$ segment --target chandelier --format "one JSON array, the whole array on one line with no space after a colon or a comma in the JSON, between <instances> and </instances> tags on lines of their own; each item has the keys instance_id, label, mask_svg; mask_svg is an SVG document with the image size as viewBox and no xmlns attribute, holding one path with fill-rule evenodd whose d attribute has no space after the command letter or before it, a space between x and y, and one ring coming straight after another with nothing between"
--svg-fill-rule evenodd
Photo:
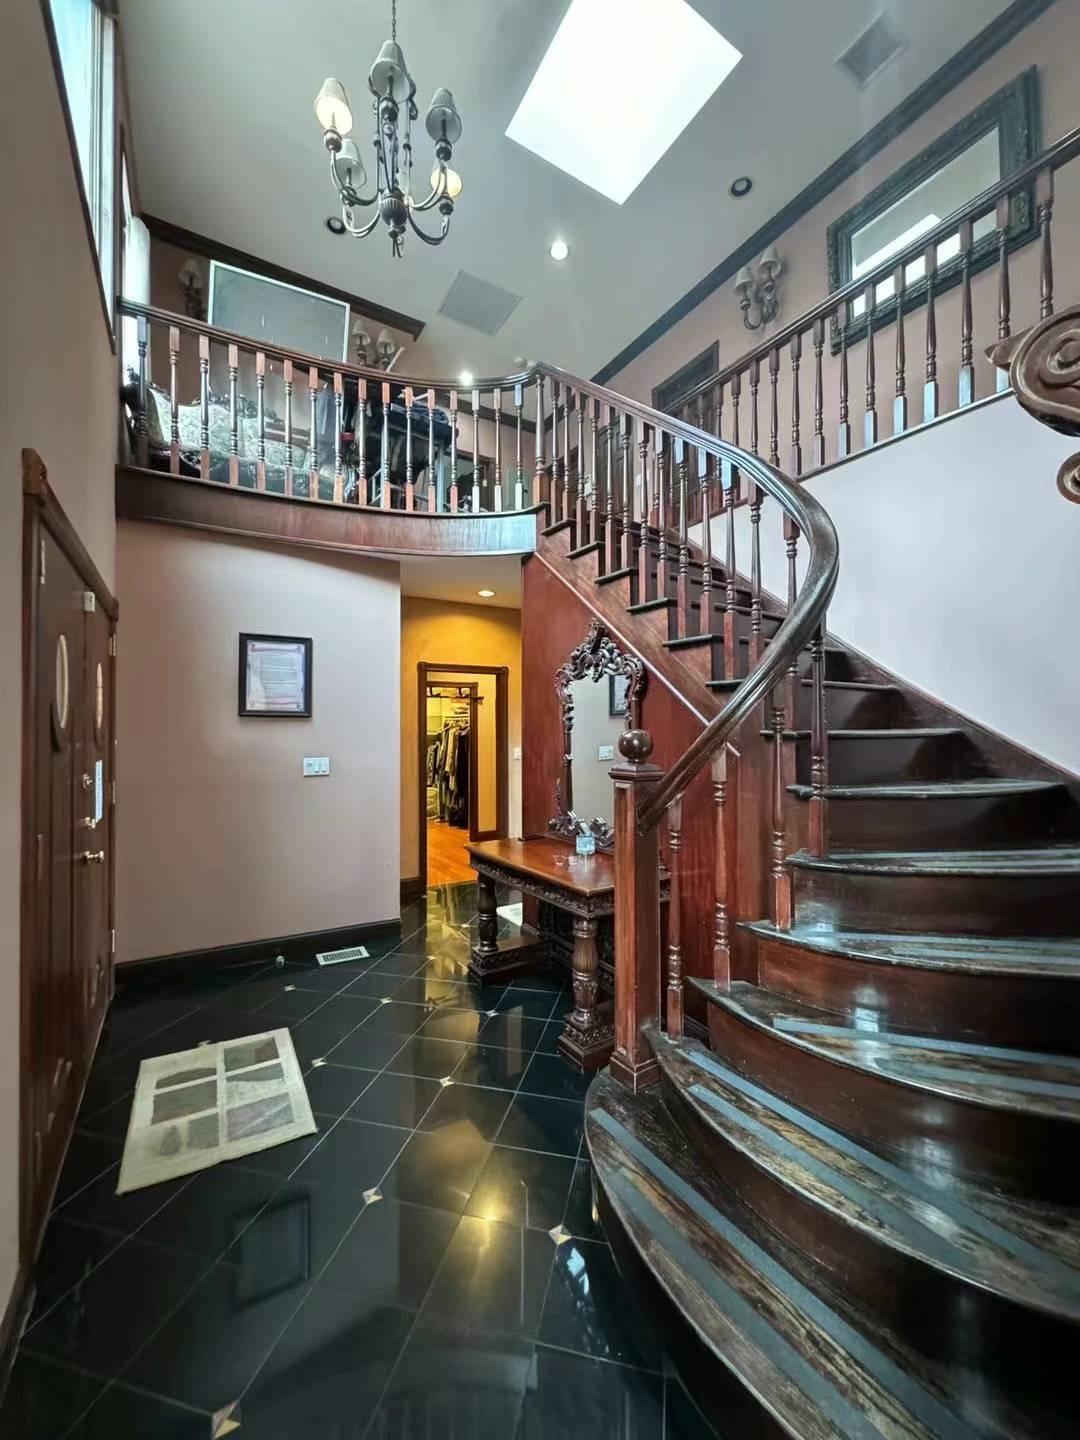
<instances>
[{"instance_id":1,"label":"chandelier","mask_svg":"<svg viewBox=\"0 0 1080 1440\"><path fill-rule=\"evenodd\" d=\"M391 39L384 43L367 79L373 97L375 168L374 191L366 196L362 193L368 182L358 147L348 136L353 127L353 116L344 86L334 78L325 79L313 106L330 159L331 177L341 201L341 220L347 234L360 237L372 234L381 219L390 233L393 255L400 256L407 226L429 245L439 245L446 237L463 181L449 166L453 144L461 137L462 122L449 89L437 88L425 118L425 129L434 143L435 164L430 177L430 192L422 201L413 198L411 125L420 115L415 101L416 85L408 71L404 54L396 39L396 0L391 1ZM436 207L442 218L441 231L433 236L417 226L415 216ZM357 213L375 207L371 219L364 223Z\"/></svg>"}]
</instances>

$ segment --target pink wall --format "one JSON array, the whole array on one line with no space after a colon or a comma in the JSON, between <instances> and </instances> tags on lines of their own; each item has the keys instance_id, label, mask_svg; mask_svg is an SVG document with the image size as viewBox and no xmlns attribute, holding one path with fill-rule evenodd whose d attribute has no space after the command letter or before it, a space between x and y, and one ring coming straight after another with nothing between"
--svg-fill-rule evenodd
<instances>
[{"instance_id":1,"label":"pink wall","mask_svg":"<svg viewBox=\"0 0 1080 1440\"><path fill-rule=\"evenodd\" d=\"M0 130L8 138L0 162L0 180L7 216L0 280L0 660L6 682L0 692L0 992L0 1314L10 1293L17 1263L18 1177L20 696L21 636L21 447L37 448L48 467L48 479L106 581L112 583L114 568L113 469L115 456L116 372L38 0L11 0L4 5L0 54Z\"/></svg>"},{"instance_id":2,"label":"pink wall","mask_svg":"<svg viewBox=\"0 0 1080 1440\"><path fill-rule=\"evenodd\" d=\"M988 97L1031 65L1038 66L1042 109L1042 138L1046 145L1080 123L1080 95L1075 82L1076 55L1080 52L1080 5L1056 4L807 214L775 242L784 261L781 315L773 326L752 336L744 329L731 279L609 381L612 388L648 402L653 388L718 338L721 368L735 360L822 299L827 294L825 248L827 226ZM1080 161L1059 172L1055 213L1057 290L1061 303L1076 299L1080 288L1080 251L1073 241L1080 228ZM973 281L977 395L992 394L995 378L982 350L997 338L996 272L986 270ZM952 289L937 305L942 410L955 409L960 329L959 289ZM1018 330L1038 319L1038 245L1033 243L1012 257L1014 328ZM907 389L912 424L921 416L926 307L906 317ZM882 436L892 433L895 328L890 325L876 335L878 404ZM824 376L827 459L835 458L838 415L838 367L826 342ZM851 410L855 449L861 446L866 346L860 341L850 348ZM779 451L781 467L789 467L792 399L789 354L781 354ZM813 421L813 353L804 340L801 377L802 439L806 454ZM763 373L760 398L761 452L768 453L768 379ZM747 444L749 400L744 379L740 439ZM730 438L731 410L728 398L723 433Z\"/></svg>"},{"instance_id":3,"label":"pink wall","mask_svg":"<svg viewBox=\"0 0 1080 1440\"><path fill-rule=\"evenodd\" d=\"M273 549L154 525L123 522L117 529L120 594L130 597L119 630L117 926L118 961L393 919L399 914L399 583L397 565ZM241 630L313 637L313 716L309 721L237 717L237 639ZM330 755L330 777L302 779L302 757Z\"/></svg>"}]
</instances>

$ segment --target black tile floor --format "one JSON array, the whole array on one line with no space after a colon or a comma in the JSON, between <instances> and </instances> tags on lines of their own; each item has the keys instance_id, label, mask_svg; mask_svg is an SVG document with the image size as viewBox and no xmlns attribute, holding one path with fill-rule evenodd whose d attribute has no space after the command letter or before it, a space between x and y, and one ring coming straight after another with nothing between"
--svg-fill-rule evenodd
<instances>
[{"instance_id":1,"label":"black tile floor","mask_svg":"<svg viewBox=\"0 0 1080 1440\"><path fill-rule=\"evenodd\" d=\"M36 1272L36 1301L0 1411L2 1440L208 1440L226 1432L245 1440L551 1440L712 1440L622 1285L592 1210L582 1133L585 1081L557 1056L554 1046L569 999L560 978L538 977L483 991L466 979L468 948L475 923L473 886L438 889L402 914L402 939L372 948L372 960L325 969L270 964L120 990L90 1078ZM289 1024L319 1128L318 1134L172 1183L117 1197L113 1192L140 1059L283 1024Z\"/></svg>"}]
</instances>

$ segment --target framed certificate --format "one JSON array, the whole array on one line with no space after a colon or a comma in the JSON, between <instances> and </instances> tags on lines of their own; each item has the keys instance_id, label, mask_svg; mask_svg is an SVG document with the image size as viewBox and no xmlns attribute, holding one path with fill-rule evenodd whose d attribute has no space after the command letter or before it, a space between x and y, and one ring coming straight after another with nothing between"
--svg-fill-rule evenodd
<instances>
[{"instance_id":1,"label":"framed certificate","mask_svg":"<svg viewBox=\"0 0 1080 1440\"><path fill-rule=\"evenodd\" d=\"M269 716L310 718L312 711L312 639L308 638L241 633L239 637L239 677L238 714L242 717L265 717Z\"/></svg>"}]
</instances>

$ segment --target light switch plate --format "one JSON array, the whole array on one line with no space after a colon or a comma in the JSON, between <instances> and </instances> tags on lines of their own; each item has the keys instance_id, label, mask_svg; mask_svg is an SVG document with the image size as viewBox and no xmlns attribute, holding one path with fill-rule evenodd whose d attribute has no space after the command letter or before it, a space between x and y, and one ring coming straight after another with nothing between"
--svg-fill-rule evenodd
<instances>
[{"instance_id":1,"label":"light switch plate","mask_svg":"<svg viewBox=\"0 0 1080 1440\"><path fill-rule=\"evenodd\" d=\"M519 762L522 758L522 746L513 746L513 759Z\"/></svg>"},{"instance_id":2,"label":"light switch plate","mask_svg":"<svg viewBox=\"0 0 1080 1440\"><path fill-rule=\"evenodd\" d=\"M600 745L598 748L598 761L613 761L615 756L614 745Z\"/></svg>"},{"instance_id":3,"label":"light switch plate","mask_svg":"<svg viewBox=\"0 0 1080 1440\"><path fill-rule=\"evenodd\" d=\"M327 755L320 757L303 757L303 776L306 778L322 776L328 776L330 772L330 759Z\"/></svg>"}]
</instances>

